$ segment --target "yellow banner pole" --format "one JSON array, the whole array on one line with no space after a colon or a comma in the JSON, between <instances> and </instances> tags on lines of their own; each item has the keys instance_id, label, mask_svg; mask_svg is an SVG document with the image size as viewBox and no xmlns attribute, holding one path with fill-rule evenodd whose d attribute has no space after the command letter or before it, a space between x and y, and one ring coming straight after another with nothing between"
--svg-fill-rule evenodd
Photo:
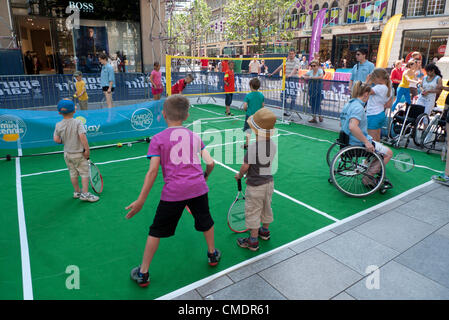
<instances>
[{"instance_id":1,"label":"yellow banner pole","mask_svg":"<svg viewBox=\"0 0 449 320\"><path fill-rule=\"evenodd\" d=\"M283 72L282 87L282 91L286 90L285 89L286 75L285 69L286 71L286 58L284 57L282 58L283 62Z\"/></svg>"},{"instance_id":2,"label":"yellow banner pole","mask_svg":"<svg viewBox=\"0 0 449 320\"><path fill-rule=\"evenodd\" d=\"M166 55L166 69L165 67L166 73L166 91L167 97L171 95L171 60L172 56L170 55Z\"/></svg>"},{"instance_id":3,"label":"yellow banner pole","mask_svg":"<svg viewBox=\"0 0 449 320\"><path fill-rule=\"evenodd\" d=\"M387 68L394 39L397 28L401 18L402 14L396 14L388 20L384 28L382 33L381 38L378 49L378 53L376 63L376 68Z\"/></svg>"}]
</instances>

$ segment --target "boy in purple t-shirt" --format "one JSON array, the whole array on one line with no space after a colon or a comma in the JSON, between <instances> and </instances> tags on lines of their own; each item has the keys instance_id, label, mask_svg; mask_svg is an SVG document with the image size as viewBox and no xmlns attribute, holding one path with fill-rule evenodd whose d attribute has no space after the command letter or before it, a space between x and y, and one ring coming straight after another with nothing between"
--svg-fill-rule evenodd
<instances>
[{"instance_id":1,"label":"boy in purple t-shirt","mask_svg":"<svg viewBox=\"0 0 449 320\"><path fill-rule=\"evenodd\" d=\"M172 95L164 102L162 114L167 123L168 128L154 136L151 141L147 156L150 160L150 166L145 178L144 184L138 199L129 205L126 210L131 209L126 216L128 220L141 210L158 174L159 165L161 164L164 182L161 198L153 222L150 228L145 248L142 264L132 270L131 277L140 287L146 287L149 283L149 266L158 247L161 238L173 236L177 225L185 207L188 206L195 220L195 229L204 233L208 249L208 264L214 266L218 264L221 254L215 247L214 240L214 222L209 212L208 199L208 188L206 181L214 166L214 162L199 136L186 128L182 127L182 123L187 119L190 105L188 99L180 95ZM203 173L198 153L206 164L206 171Z\"/></svg>"}]
</instances>

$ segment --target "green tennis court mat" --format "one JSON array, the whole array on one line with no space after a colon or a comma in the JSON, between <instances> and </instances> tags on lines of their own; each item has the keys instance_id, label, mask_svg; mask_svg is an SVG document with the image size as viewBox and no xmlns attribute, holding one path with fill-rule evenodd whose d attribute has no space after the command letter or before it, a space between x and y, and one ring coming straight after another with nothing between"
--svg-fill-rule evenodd
<instances>
[{"instance_id":1,"label":"green tennis court mat","mask_svg":"<svg viewBox=\"0 0 449 320\"><path fill-rule=\"evenodd\" d=\"M138 197L149 163L145 155L149 144L141 143L128 147L93 150L91 156L102 172L105 186L99 202L87 203L71 199L73 191L62 155L21 158L22 184L34 299L154 299L274 249L329 225L335 222L317 212L323 212L339 221L428 181L433 172L427 169L417 167L409 173L400 172L389 163L386 174L395 186L384 195L377 194L363 199L348 198L327 182L329 171L325 158L327 150L338 134L326 130L300 125L278 125L278 167L275 177L275 189L280 192L273 195L274 222L271 226L272 238L268 241L261 241L259 251L255 253L238 247L235 240L240 236L227 229L226 213L236 193L235 173L217 163L208 181L210 209L215 222L215 246L222 251L222 259L217 267L208 267L204 235L194 230L192 218L186 211L179 223L174 237L163 239L150 268L151 285L144 290L129 279L131 268L141 263L146 238L159 200L163 183L161 171L143 209L129 221L125 219L125 207ZM0 200L4 207L0 227L0 241L7 249L0 257L0 299L23 299L22 278L17 212L15 161L0 161L0 171L8 188L1 191ZM201 131L213 130L201 135L212 154L218 157L213 145L227 143L224 130L243 127L243 118L231 119L202 120ZM212 118L224 115L224 107L203 104L200 108L192 108L186 125L197 119ZM437 170L443 170L443 165L438 156L411 150L406 151L415 158L415 163ZM223 155L221 160L231 169L238 170L237 160L241 141L231 144L232 155ZM70 275L66 271L68 266L76 266L79 270L80 288L69 290L65 284ZM214 141L212 131L220 131L222 141ZM232 164L224 161L226 156L230 157ZM312 209L305 208L301 203L309 205ZM236 109L235 115L243 114ZM287 199L284 194L296 200Z\"/></svg>"}]
</instances>

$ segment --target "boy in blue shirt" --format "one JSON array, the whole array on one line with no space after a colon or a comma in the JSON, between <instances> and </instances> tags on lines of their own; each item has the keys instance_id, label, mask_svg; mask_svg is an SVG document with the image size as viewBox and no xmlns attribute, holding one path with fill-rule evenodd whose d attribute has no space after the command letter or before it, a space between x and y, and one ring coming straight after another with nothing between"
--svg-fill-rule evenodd
<instances>
[{"instance_id":1,"label":"boy in blue shirt","mask_svg":"<svg viewBox=\"0 0 449 320\"><path fill-rule=\"evenodd\" d=\"M246 141L243 148L246 150L248 148L249 142L251 135L251 129L247 122L248 118L254 114L260 109L264 107L264 95L260 92L258 90L261 84L259 78L252 78L249 83L251 90L251 92L246 95L244 99L243 109L246 111L246 116L243 130L246 134Z\"/></svg>"}]
</instances>

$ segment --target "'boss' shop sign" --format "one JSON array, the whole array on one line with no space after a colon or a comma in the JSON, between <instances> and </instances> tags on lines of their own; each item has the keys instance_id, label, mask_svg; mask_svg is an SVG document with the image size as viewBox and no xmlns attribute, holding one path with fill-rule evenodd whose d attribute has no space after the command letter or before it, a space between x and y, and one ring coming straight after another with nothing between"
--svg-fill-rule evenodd
<instances>
[{"instance_id":1,"label":"'boss' shop sign","mask_svg":"<svg viewBox=\"0 0 449 320\"><path fill-rule=\"evenodd\" d=\"M69 7L73 9L77 8L78 9L82 12L94 12L94 7L93 3L79 2L69 1Z\"/></svg>"}]
</instances>

